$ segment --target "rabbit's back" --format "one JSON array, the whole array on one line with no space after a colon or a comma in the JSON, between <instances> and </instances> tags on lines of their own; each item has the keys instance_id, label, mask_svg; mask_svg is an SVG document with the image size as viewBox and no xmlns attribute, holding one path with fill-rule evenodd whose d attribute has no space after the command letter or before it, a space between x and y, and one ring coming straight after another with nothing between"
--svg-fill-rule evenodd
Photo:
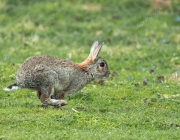
<instances>
[{"instance_id":1,"label":"rabbit's back","mask_svg":"<svg viewBox=\"0 0 180 140\"><path fill-rule=\"evenodd\" d=\"M58 67L60 66L65 67L71 65L76 65L73 62L61 59L46 55L41 55L43 56L34 56L27 58L21 66L20 69L24 71L28 71L29 69L33 69L38 65L40 64L45 65L50 67L54 66L58 66Z\"/></svg>"}]
</instances>

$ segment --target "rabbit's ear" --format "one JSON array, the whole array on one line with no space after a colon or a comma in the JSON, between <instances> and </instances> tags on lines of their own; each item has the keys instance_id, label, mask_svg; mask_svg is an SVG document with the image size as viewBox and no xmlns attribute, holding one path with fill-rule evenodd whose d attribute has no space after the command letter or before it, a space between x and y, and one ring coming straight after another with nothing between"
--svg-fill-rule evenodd
<instances>
[{"instance_id":1,"label":"rabbit's ear","mask_svg":"<svg viewBox=\"0 0 180 140\"><path fill-rule=\"evenodd\" d=\"M104 43L99 44L98 40L97 42L96 40L91 47L90 54L89 55L86 59L86 60L79 64L79 67L84 70L85 70L87 65L93 63L94 61L97 57L100 51L102 46L103 46Z\"/></svg>"},{"instance_id":2,"label":"rabbit's ear","mask_svg":"<svg viewBox=\"0 0 180 140\"><path fill-rule=\"evenodd\" d=\"M93 62L97 57L104 43L104 42L100 44L98 41L95 41L91 47L90 53L89 57L90 55Z\"/></svg>"}]
</instances>

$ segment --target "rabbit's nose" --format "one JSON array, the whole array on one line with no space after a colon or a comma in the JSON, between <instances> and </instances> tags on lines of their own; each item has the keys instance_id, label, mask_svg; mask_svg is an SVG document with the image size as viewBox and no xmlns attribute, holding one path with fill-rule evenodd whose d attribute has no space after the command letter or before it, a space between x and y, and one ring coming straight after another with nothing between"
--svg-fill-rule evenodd
<instances>
[{"instance_id":1,"label":"rabbit's nose","mask_svg":"<svg viewBox=\"0 0 180 140\"><path fill-rule=\"evenodd\" d=\"M107 71L106 74L108 77L110 75L110 71Z\"/></svg>"}]
</instances>

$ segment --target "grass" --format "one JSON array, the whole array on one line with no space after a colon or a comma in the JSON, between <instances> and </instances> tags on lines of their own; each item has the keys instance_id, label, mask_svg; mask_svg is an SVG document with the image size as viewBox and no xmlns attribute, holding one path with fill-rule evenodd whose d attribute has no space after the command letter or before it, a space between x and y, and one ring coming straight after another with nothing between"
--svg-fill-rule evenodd
<instances>
[{"instance_id":1,"label":"grass","mask_svg":"<svg viewBox=\"0 0 180 140\"><path fill-rule=\"evenodd\" d=\"M180 38L179 34L180 30L179 22L175 20L178 15L178 4L174 4L174 10L170 12L163 8L146 21L145 20L153 11L149 0L143 2L139 0L133 1L128 1L124 0L120 1L85 1L81 0L77 1L37 1L33 0L21 1L5 0L0 2L0 16L1 20L0 29L0 87L1 91L0 96L0 139L4 140L9 139L87 139L100 139L109 140L113 139L152 140L156 139L169 140L178 140L180 136L180 121L179 117L180 111L180 102L179 91L180 85L177 78L172 79L172 74L176 74L180 67ZM107 60L111 73L110 77L103 83L91 83L77 93L67 97L68 105L61 110L51 107L45 108L41 107L41 102L37 99L35 91L24 89L13 92L5 92L2 89L12 83L19 65L29 56L45 54L65 59L69 57L72 61L79 62L83 61L88 55L89 49L94 40L104 41L105 44L99 56ZM143 22L140 28L136 27Z\"/></svg>"}]
</instances>

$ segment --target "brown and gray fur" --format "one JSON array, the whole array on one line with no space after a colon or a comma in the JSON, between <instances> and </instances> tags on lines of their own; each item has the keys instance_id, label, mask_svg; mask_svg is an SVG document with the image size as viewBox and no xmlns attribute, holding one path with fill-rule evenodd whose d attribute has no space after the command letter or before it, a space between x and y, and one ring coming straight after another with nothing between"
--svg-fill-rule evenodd
<instances>
[{"instance_id":1,"label":"brown and gray fur","mask_svg":"<svg viewBox=\"0 0 180 140\"><path fill-rule=\"evenodd\" d=\"M94 80L98 80L109 77L109 73L108 66L105 60L99 57L98 56L100 50L104 43L100 44L97 40L92 45L90 53L86 60L81 63L76 63L69 61L45 55L41 56L35 56L27 58L17 71L15 80L15 84L11 85L3 90L10 91L14 89L25 88L37 90L37 95L41 102L48 105L57 106L62 106L67 104L67 100L64 100L65 95L68 95L76 92L81 89L90 82Z\"/></svg>"}]
</instances>

